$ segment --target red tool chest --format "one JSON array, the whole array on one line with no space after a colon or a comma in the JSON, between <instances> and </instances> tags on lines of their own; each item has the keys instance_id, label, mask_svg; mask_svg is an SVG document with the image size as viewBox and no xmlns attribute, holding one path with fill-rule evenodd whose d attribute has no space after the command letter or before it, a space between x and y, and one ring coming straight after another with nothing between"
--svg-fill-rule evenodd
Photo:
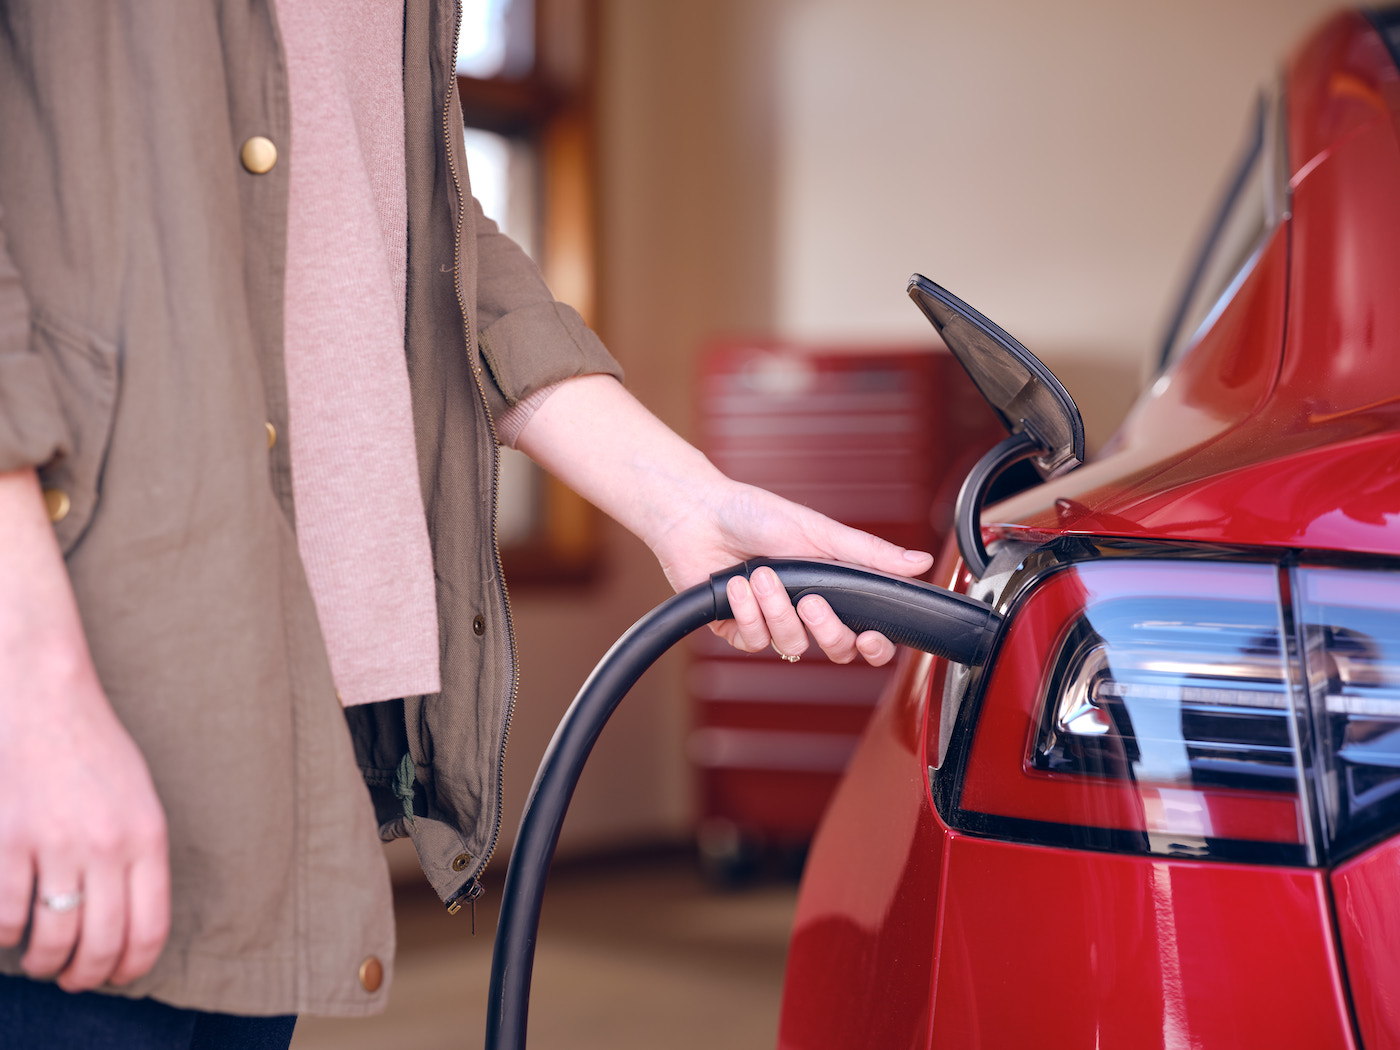
<instances>
[{"instance_id":1,"label":"red tool chest","mask_svg":"<svg viewBox=\"0 0 1400 1050\"><path fill-rule=\"evenodd\" d=\"M950 353L928 349L809 348L774 342L731 342L713 346L702 356L698 390L700 446L722 471L907 547L935 552L943 541L962 476L1005 433ZM814 653L797 666L783 663L772 653L747 655L735 651L706 631L693 637L689 686L694 712L687 754L698 776L698 837L702 857L713 874L726 879L742 875L761 846L801 847L809 840L890 673L861 663L836 667Z\"/></svg>"}]
</instances>

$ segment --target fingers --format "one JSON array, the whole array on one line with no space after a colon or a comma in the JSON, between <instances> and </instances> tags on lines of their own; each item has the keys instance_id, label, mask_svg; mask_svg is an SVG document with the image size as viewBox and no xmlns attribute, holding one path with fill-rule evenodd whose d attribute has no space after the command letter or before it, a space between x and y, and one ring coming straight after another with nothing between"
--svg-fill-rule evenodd
<instances>
[{"instance_id":1,"label":"fingers","mask_svg":"<svg viewBox=\"0 0 1400 1050\"><path fill-rule=\"evenodd\" d=\"M930 571L934 561L933 555L926 552L908 550L873 535L824 517L813 528L822 535L815 538L834 560L864 566L900 576L918 576Z\"/></svg>"},{"instance_id":2,"label":"fingers","mask_svg":"<svg viewBox=\"0 0 1400 1050\"><path fill-rule=\"evenodd\" d=\"M751 575L750 584L757 597L757 601L771 643L781 656L800 657L809 647L807 633L793 606L784 586L775 572L769 567L760 567Z\"/></svg>"},{"instance_id":3,"label":"fingers","mask_svg":"<svg viewBox=\"0 0 1400 1050\"><path fill-rule=\"evenodd\" d=\"M167 939L170 922L170 896L168 867L163 846L159 858L137 862L130 871L128 880L129 908L128 934L125 951L110 978L111 983L118 985L125 984L147 972L154 964Z\"/></svg>"},{"instance_id":4,"label":"fingers","mask_svg":"<svg viewBox=\"0 0 1400 1050\"><path fill-rule=\"evenodd\" d=\"M17 848L11 848L7 843L0 846L0 948L11 947L19 944L28 923L34 886L33 868L29 853Z\"/></svg>"},{"instance_id":5,"label":"fingers","mask_svg":"<svg viewBox=\"0 0 1400 1050\"><path fill-rule=\"evenodd\" d=\"M103 813L70 836L49 829L47 834L28 837L35 845L0 852L0 934L8 939L0 947L26 941L21 966L28 977L54 979L67 992L87 991L109 983L126 983L150 971L164 946L170 925L170 887L166 822L152 792L145 799L139 798L122 821Z\"/></svg>"},{"instance_id":6,"label":"fingers","mask_svg":"<svg viewBox=\"0 0 1400 1050\"><path fill-rule=\"evenodd\" d=\"M859 656L873 666L883 666L895 656L896 646L880 633L868 630L858 636L838 618L824 599L815 595L804 597L795 610L777 574L763 566L754 572L750 580L735 576L728 581L727 588L733 619L712 626L713 630L736 648L748 652L759 652L770 644L781 654L798 657L809 649L808 631L825 654L835 663L847 664Z\"/></svg>"},{"instance_id":7,"label":"fingers","mask_svg":"<svg viewBox=\"0 0 1400 1050\"><path fill-rule=\"evenodd\" d=\"M731 578L726 587L733 617L733 629L727 635L722 626L718 632L737 648L750 652L757 652L771 645L781 654L793 657L800 657L809 647L806 631L776 573L771 568L761 567L747 580L740 577Z\"/></svg>"},{"instance_id":8,"label":"fingers","mask_svg":"<svg viewBox=\"0 0 1400 1050\"><path fill-rule=\"evenodd\" d=\"M28 948L21 960L21 966L27 975L34 978L48 978L58 973L71 956L78 938L83 910L82 906L61 911L42 902L46 896L52 899L82 891L77 868L55 864L40 872L33 905Z\"/></svg>"},{"instance_id":9,"label":"fingers","mask_svg":"<svg viewBox=\"0 0 1400 1050\"><path fill-rule=\"evenodd\" d=\"M35 895L29 948L21 964L31 977L57 976L57 984L68 992L86 991L108 983L125 984L150 970L165 945L170 921L169 873L163 830L129 869L118 860L90 866L82 875L44 876L44 890ZM70 910L55 909L43 902L42 894L70 894L73 890L50 890L49 886L81 886L81 904Z\"/></svg>"},{"instance_id":10,"label":"fingers","mask_svg":"<svg viewBox=\"0 0 1400 1050\"><path fill-rule=\"evenodd\" d=\"M126 937L126 876L121 866L107 865L100 868L90 868L84 876L83 903L73 914L81 917L76 949L58 978L59 987L71 992L89 990L103 984L116 966Z\"/></svg>"},{"instance_id":11,"label":"fingers","mask_svg":"<svg viewBox=\"0 0 1400 1050\"><path fill-rule=\"evenodd\" d=\"M845 664L860 656L873 666L881 666L889 662L896 653L896 646L877 631L865 631L858 636L838 618L824 599L816 595L809 595L801 599L797 607L798 614L820 647L833 662Z\"/></svg>"},{"instance_id":12,"label":"fingers","mask_svg":"<svg viewBox=\"0 0 1400 1050\"><path fill-rule=\"evenodd\" d=\"M768 646L770 639L759 606L748 581L740 577L734 577L727 582L726 589L731 609L733 627L727 639L734 647L747 652L757 652Z\"/></svg>"},{"instance_id":13,"label":"fingers","mask_svg":"<svg viewBox=\"0 0 1400 1050\"><path fill-rule=\"evenodd\" d=\"M883 635L874 631L867 631L860 634L856 640L857 649L865 660L872 666L883 666L893 659L897 651L896 645Z\"/></svg>"},{"instance_id":14,"label":"fingers","mask_svg":"<svg viewBox=\"0 0 1400 1050\"><path fill-rule=\"evenodd\" d=\"M838 619L825 600L817 595L807 595L798 603L798 613L819 646L833 662L843 664L851 662L857 654L856 635Z\"/></svg>"}]
</instances>

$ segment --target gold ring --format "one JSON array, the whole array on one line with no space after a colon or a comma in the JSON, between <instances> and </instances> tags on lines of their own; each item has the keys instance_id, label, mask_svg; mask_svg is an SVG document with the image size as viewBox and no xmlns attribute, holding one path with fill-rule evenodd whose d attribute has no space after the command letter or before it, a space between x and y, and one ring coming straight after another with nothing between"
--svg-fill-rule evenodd
<instances>
[{"instance_id":1,"label":"gold ring","mask_svg":"<svg viewBox=\"0 0 1400 1050\"><path fill-rule=\"evenodd\" d=\"M769 642L774 651L783 661L796 664L800 660L800 656L786 654L777 648L776 644Z\"/></svg>"}]
</instances>

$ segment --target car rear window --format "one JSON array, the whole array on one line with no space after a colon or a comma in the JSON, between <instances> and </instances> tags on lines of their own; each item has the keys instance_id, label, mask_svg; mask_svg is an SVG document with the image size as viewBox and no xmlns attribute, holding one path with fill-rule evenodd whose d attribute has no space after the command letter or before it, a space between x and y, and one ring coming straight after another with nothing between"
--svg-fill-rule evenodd
<instances>
[{"instance_id":1,"label":"car rear window","mask_svg":"<svg viewBox=\"0 0 1400 1050\"><path fill-rule=\"evenodd\" d=\"M1394 61L1400 66L1400 6L1392 6L1368 12L1367 16L1385 43Z\"/></svg>"},{"instance_id":2,"label":"car rear window","mask_svg":"<svg viewBox=\"0 0 1400 1050\"><path fill-rule=\"evenodd\" d=\"M1245 140L1232 169L1228 185L1194 261L1162 342L1160 365L1164 370L1185 354L1213 324L1252 268L1265 241L1286 213L1287 196L1286 155L1283 146L1282 106L1277 93L1262 94L1248 122Z\"/></svg>"}]
</instances>

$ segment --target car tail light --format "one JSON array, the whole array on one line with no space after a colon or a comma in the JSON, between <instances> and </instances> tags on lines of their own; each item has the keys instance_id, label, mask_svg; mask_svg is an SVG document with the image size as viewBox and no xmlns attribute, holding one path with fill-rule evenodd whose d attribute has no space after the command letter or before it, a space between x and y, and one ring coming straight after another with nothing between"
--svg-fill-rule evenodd
<instances>
[{"instance_id":1,"label":"car tail light","mask_svg":"<svg viewBox=\"0 0 1400 1050\"><path fill-rule=\"evenodd\" d=\"M1254 563L1104 558L1068 565L1041 579L1020 603L986 675L970 750L957 771L955 824L968 830L1041 843L1148 853L1297 864L1334 860L1400 828L1400 573Z\"/></svg>"},{"instance_id":2,"label":"car tail light","mask_svg":"<svg viewBox=\"0 0 1400 1050\"><path fill-rule=\"evenodd\" d=\"M1309 704L1316 735L1314 748L1322 825L1333 856L1351 852L1385 834L1400 829L1400 574L1333 568L1306 568L1296 571L1295 614L1303 639L1302 652Z\"/></svg>"},{"instance_id":3,"label":"car tail light","mask_svg":"<svg viewBox=\"0 0 1400 1050\"><path fill-rule=\"evenodd\" d=\"M1069 566L1043 582L1017 612L988 683L961 794L961 809L982 824L1041 841L1143 852L1304 863L1310 855L1311 827L1283 625L1279 570L1275 565L1105 560Z\"/></svg>"}]
</instances>

